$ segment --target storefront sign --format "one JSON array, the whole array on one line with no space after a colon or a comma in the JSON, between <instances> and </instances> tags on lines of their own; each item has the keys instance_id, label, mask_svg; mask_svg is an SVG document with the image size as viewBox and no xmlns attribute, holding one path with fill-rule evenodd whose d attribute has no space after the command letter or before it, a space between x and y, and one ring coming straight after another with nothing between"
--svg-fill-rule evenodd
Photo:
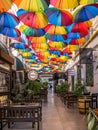
<instances>
[{"instance_id":1,"label":"storefront sign","mask_svg":"<svg viewBox=\"0 0 98 130\"><path fill-rule=\"evenodd\" d=\"M73 69L69 69L68 71L68 75L74 76L75 74L75 70Z\"/></svg>"},{"instance_id":2,"label":"storefront sign","mask_svg":"<svg viewBox=\"0 0 98 130\"><path fill-rule=\"evenodd\" d=\"M34 70L30 71L28 73L28 78L31 80L36 80L38 77L38 73Z\"/></svg>"}]
</instances>

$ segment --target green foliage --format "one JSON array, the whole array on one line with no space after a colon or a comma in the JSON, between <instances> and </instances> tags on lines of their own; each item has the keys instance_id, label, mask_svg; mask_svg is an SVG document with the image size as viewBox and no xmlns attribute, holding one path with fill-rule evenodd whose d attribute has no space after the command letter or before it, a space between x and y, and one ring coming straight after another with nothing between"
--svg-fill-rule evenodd
<instances>
[{"instance_id":1,"label":"green foliage","mask_svg":"<svg viewBox=\"0 0 98 130\"><path fill-rule=\"evenodd\" d=\"M69 86L69 85L66 81L65 83L63 82L59 85L57 85L56 90L59 92L68 92Z\"/></svg>"},{"instance_id":2,"label":"green foliage","mask_svg":"<svg viewBox=\"0 0 98 130\"><path fill-rule=\"evenodd\" d=\"M42 85L42 83L38 81L34 81L28 80L26 84L23 85L25 86L19 86L21 87L17 86L15 87L12 92L13 100L19 100L32 99L34 95L36 95L40 92Z\"/></svg>"},{"instance_id":3,"label":"green foliage","mask_svg":"<svg viewBox=\"0 0 98 130\"><path fill-rule=\"evenodd\" d=\"M77 97L79 97L84 94L85 90L85 85L84 85L80 82L79 82L75 84L73 92Z\"/></svg>"},{"instance_id":4,"label":"green foliage","mask_svg":"<svg viewBox=\"0 0 98 130\"><path fill-rule=\"evenodd\" d=\"M94 110L90 110L87 116L87 118L88 130L98 130L98 126L97 121L98 123L98 118L97 117L93 111Z\"/></svg>"}]
</instances>

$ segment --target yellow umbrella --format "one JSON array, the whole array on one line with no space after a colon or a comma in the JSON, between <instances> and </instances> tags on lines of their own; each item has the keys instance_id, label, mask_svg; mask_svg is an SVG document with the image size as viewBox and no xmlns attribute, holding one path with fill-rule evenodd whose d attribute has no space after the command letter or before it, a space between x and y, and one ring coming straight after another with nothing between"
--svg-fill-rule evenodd
<instances>
[{"instance_id":1,"label":"yellow umbrella","mask_svg":"<svg viewBox=\"0 0 98 130\"><path fill-rule=\"evenodd\" d=\"M47 41L45 36L40 36L42 37L30 37L29 40L33 43L46 43L46 41Z\"/></svg>"},{"instance_id":2,"label":"yellow umbrella","mask_svg":"<svg viewBox=\"0 0 98 130\"><path fill-rule=\"evenodd\" d=\"M48 43L50 47L61 49L63 49L64 45L64 43L62 42L57 42L49 41Z\"/></svg>"},{"instance_id":3,"label":"yellow umbrella","mask_svg":"<svg viewBox=\"0 0 98 130\"><path fill-rule=\"evenodd\" d=\"M0 0L0 12L4 12L8 11L11 7L12 5L12 1L10 0Z\"/></svg>"},{"instance_id":4,"label":"yellow umbrella","mask_svg":"<svg viewBox=\"0 0 98 130\"><path fill-rule=\"evenodd\" d=\"M78 7L78 0L50 0L50 4L58 8L62 9L66 9L67 7L67 9L76 7L77 5Z\"/></svg>"},{"instance_id":5,"label":"yellow umbrella","mask_svg":"<svg viewBox=\"0 0 98 130\"><path fill-rule=\"evenodd\" d=\"M28 57L31 56L31 53L29 52L23 52L19 53L24 57Z\"/></svg>"},{"instance_id":6,"label":"yellow umbrella","mask_svg":"<svg viewBox=\"0 0 98 130\"><path fill-rule=\"evenodd\" d=\"M35 12L40 11L41 12L45 10L48 6L46 2L44 1L46 0L14 0L14 2L18 7L26 10Z\"/></svg>"},{"instance_id":7,"label":"yellow umbrella","mask_svg":"<svg viewBox=\"0 0 98 130\"><path fill-rule=\"evenodd\" d=\"M66 28L65 28L62 26L56 26L52 24L48 24L44 29L45 29L46 33L53 34L66 34L67 32Z\"/></svg>"},{"instance_id":8,"label":"yellow umbrella","mask_svg":"<svg viewBox=\"0 0 98 130\"><path fill-rule=\"evenodd\" d=\"M89 4L98 2L98 0L80 0L80 4Z\"/></svg>"},{"instance_id":9,"label":"yellow umbrella","mask_svg":"<svg viewBox=\"0 0 98 130\"><path fill-rule=\"evenodd\" d=\"M65 48L68 48L69 51L72 52L78 49L78 45L69 45Z\"/></svg>"}]
</instances>

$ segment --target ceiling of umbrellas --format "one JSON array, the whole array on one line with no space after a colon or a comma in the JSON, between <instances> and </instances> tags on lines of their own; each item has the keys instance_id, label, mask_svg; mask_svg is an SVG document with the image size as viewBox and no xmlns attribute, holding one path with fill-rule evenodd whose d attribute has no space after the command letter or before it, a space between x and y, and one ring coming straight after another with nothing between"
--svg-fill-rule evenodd
<instances>
[{"instance_id":1,"label":"ceiling of umbrellas","mask_svg":"<svg viewBox=\"0 0 98 130\"><path fill-rule=\"evenodd\" d=\"M80 44L83 44L85 41L85 37L88 35L90 27L92 26L92 24L90 20L98 15L98 4L95 4L98 0L69 0L71 1L65 0L32 0L0 0L0 34L2 34L11 38L17 41L10 44L10 47L13 48L18 51L21 56L22 56L32 69L36 69L39 72L58 72L63 70L63 67L72 56L73 51L77 50ZM68 10L73 10L74 7L74 13L72 13ZM75 8L79 5L82 5L78 7L80 8Z\"/></svg>"}]
</instances>

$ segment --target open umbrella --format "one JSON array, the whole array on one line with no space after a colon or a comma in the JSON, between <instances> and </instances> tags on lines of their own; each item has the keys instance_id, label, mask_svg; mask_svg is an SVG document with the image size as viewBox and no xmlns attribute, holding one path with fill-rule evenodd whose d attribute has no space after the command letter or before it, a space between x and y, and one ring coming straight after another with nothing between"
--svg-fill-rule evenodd
<instances>
[{"instance_id":1,"label":"open umbrella","mask_svg":"<svg viewBox=\"0 0 98 130\"><path fill-rule=\"evenodd\" d=\"M84 6L79 9L77 9L74 13L74 21L75 23L87 21L97 16L98 14L98 8L94 6L86 5L88 6Z\"/></svg>"},{"instance_id":2,"label":"open umbrella","mask_svg":"<svg viewBox=\"0 0 98 130\"><path fill-rule=\"evenodd\" d=\"M12 4L12 0L0 0L0 12L6 12L7 11L11 8Z\"/></svg>"},{"instance_id":3,"label":"open umbrella","mask_svg":"<svg viewBox=\"0 0 98 130\"><path fill-rule=\"evenodd\" d=\"M40 36L42 37L27 37L29 41L31 41L33 43L46 43L47 40L45 36Z\"/></svg>"},{"instance_id":4,"label":"open umbrella","mask_svg":"<svg viewBox=\"0 0 98 130\"><path fill-rule=\"evenodd\" d=\"M73 32L77 32L85 34L88 34L88 30L90 26L91 28L92 22L88 21L89 22L82 22L74 24L71 30Z\"/></svg>"},{"instance_id":5,"label":"open umbrella","mask_svg":"<svg viewBox=\"0 0 98 130\"><path fill-rule=\"evenodd\" d=\"M31 28L25 25L21 25L23 26L20 26L19 30L23 33L28 36L43 36L45 33L44 29L39 28L41 29Z\"/></svg>"},{"instance_id":6,"label":"open umbrella","mask_svg":"<svg viewBox=\"0 0 98 130\"><path fill-rule=\"evenodd\" d=\"M85 42L85 38L80 38L78 39L66 39L65 43L66 42L68 44L77 45L81 44Z\"/></svg>"},{"instance_id":7,"label":"open umbrella","mask_svg":"<svg viewBox=\"0 0 98 130\"><path fill-rule=\"evenodd\" d=\"M9 45L11 46L9 47L12 47L16 49L25 49L25 48L24 44L20 43L14 43Z\"/></svg>"},{"instance_id":8,"label":"open umbrella","mask_svg":"<svg viewBox=\"0 0 98 130\"><path fill-rule=\"evenodd\" d=\"M45 29L46 33L53 34L66 34L67 32L67 31L64 27L60 26L56 26L52 24L48 24L44 29Z\"/></svg>"},{"instance_id":9,"label":"open umbrella","mask_svg":"<svg viewBox=\"0 0 98 130\"><path fill-rule=\"evenodd\" d=\"M46 36L45 34L46 38L52 41L65 42L66 38L67 40L67 35L58 35L46 34Z\"/></svg>"},{"instance_id":10,"label":"open umbrella","mask_svg":"<svg viewBox=\"0 0 98 130\"><path fill-rule=\"evenodd\" d=\"M0 29L0 34L2 34L6 36L16 38L20 36L21 34L19 30L15 28L2 27Z\"/></svg>"},{"instance_id":11,"label":"open umbrella","mask_svg":"<svg viewBox=\"0 0 98 130\"><path fill-rule=\"evenodd\" d=\"M78 3L83 4L89 4L98 2L98 0L80 0L80 2Z\"/></svg>"},{"instance_id":12,"label":"open umbrella","mask_svg":"<svg viewBox=\"0 0 98 130\"><path fill-rule=\"evenodd\" d=\"M79 33L75 33L71 32L67 34L67 38L70 39L76 39L81 37Z\"/></svg>"},{"instance_id":13,"label":"open umbrella","mask_svg":"<svg viewBox=\"0 0 98 130\"><path fill-rule=\"evenodd\" d=\"M70 12L64 10L60 10L56 8L48 8L45 12L47 16L50 23L55 25L62 26L66 26L72 24L73 18Z\"/></svg>"},{"instance_id":14,"label":"open umbrella","mask_svg":"<svg viewBox=\"0 0 98 130\"><path fill-rule=\"evenodd\" d=\"M34 12L38 11L43 12L48 6L46 2L44 1L46 0L14 0L14 3L20 8L22 8L29 11L33 12L36 11Z\"/></svg>"},{"instance_id":15,"label":"open umbrella","mask_svg":"<svg viewBox=\"0 0 98 130\"><path fill-rule=\"evenodd\" d=\"M78 0L69 0L71 1L67 0L50 0L50 4L58 8L62 9L66 9L67 7L67 9L76 7L78 4Z\"/></svg>"},{"instance_id":16,"label":"open umbrella","mask_svg":"<svg viewBox=\"0 0 98 130\"><path fill-rule=\"evenodd\" d=\"M50 48L63 49L64 45L64 43L62 42L57 42L49 41L48 44Z\"/></svg>"},{"instance_id":17,"label":"open umbrella","mask_svg":"<svg viewBox=\"0 0 98 130\"><path fill-rule=\"evenodd\" d=\"M33 28L41 28L45 27L48 23L48 21L47 17L44 13L38 12L28 12L28 11L24 13L21 14L20 12L21 10L22 9L18 10L17 14L19 19L20 19L20 22L21 20L24 24Z\"/></svg>"},{"instance_id":18,"label":"open umbrella","mask_svg":"<svg viewBox=\"0 0 98 130\"><path fill-rule=\"evenodd\" d=\"M18 25L20 21L19 21L18 17L17 17L13 14L6 12L2 12L4 13L0 13L0 26L7 27L11 27L9 28L17 26Z\"/></svg>"}]
</instances>

